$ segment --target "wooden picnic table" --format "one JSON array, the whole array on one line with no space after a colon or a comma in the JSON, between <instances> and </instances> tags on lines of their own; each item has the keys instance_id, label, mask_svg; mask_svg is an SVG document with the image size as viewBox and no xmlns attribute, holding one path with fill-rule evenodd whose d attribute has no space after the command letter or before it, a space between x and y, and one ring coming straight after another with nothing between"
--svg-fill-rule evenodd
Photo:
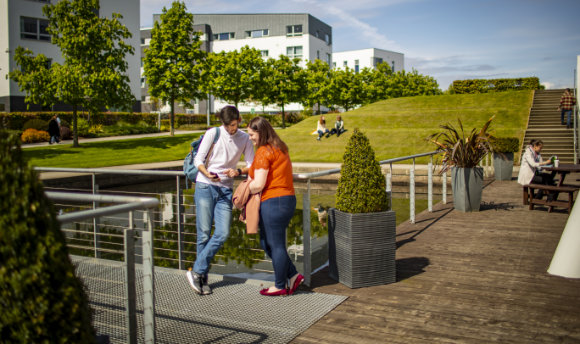
<instances>
[{"instance_id":1,"label":"wooden picnic table","mask_svg":"<svg viewBox=\"0 0 580 344\"><path fill-rule=\"evenodd\" d=\"M529 210L533 210L535 204L539 204L548 206L548 212L552 212L554 206L559 206L567 208L568 213L570 213L574 200L574 192L580 188L575 185L567 185L563 183L568 174L576 172L580 172L580 164L560 164L558 167L552 166L542 168L543 170L550 171L559 175L557 186L530 183L530 184L524 186L524 204L529 206ZM538 199L534 199L534 191L535 189L547 191L547 193L552 195L552 199L548 198L548 200ZM568 194L568 201L559 201L557 196L561 193Z\"/></svg>"},{"instance_id":2,"label":"wooden picnic table","mask_svg":"<svg viewBox=\"0 0 580 344\"><path fill-rule=\"evenodd\" d=\"M553 166L549 167L543 167L544 170L556 172L560 176L557 187L558 186L562 186L564 182L565 177L570 173L576 172L580 172L580 164L561 164L557 167Z\"/></svg>"}]
</instances>

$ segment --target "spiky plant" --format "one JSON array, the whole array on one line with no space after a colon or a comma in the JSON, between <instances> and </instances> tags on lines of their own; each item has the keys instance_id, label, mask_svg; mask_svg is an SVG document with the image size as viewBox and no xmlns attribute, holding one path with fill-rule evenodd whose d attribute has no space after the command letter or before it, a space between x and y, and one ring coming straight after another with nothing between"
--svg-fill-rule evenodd
<instances>
[{"instance_id":1,"label":"spiky plant","mask_svg":"<svg viewBox=\"0 0 580 344\"><path fill-rule=\"evenodd\" d=\"M346 146L341 169L341 173L338 184L336 198L336 208L341 211L349 213L368 213L385 211L389 209L385 178L382 174L380 166L375 157L375 153L371 146L367 137L356 127Z\"/></svg>"},{"instance_id":2,"label":"spiky plant","mask_svg":"<svg viewBox=\"0 0 580 344\"><path fill-rule=\"evenodd\" d=\"M477 166L487 153L493 151L491 144L493 136L487 132L494 117L493 115L478 132L476 128L472 129L468 136L466 136L461 120L458 118L459 130L449 123L440 126L444 131L432 134L427 140L435 144L442 153L440 160L442 167L440 174L449 171L453 166L461 168L472 168Z\"/></svg>"}]
</instances>

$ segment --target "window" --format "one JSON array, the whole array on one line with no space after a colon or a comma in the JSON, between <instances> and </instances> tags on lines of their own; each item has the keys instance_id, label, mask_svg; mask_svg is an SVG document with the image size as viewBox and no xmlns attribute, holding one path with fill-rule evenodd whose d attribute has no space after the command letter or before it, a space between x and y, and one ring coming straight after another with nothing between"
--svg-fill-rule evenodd
<instances>
[{"instance_id":1,"label":"window","mask_svg":"<svg viewBox=\"0 0 580 344\"><path fill-rule=\"evenodd\" d=\"M336 62L333 62L333 68L336 68Z\"/></svg>"},{"instance_id":2,"label":"window","mask_svg":"<svg viewBox=\"0 0 580 344\"><path fill-rule=\"evenodd\" d=\"M50 34L48 34L47 29L49 22L48 20L33 18L25 17L21 17L20 23L21 25L21 38L28 39L32 39L46 41L50 41Z\"/></svg>"},{"instance_id":3,"label":"window","mask_svg":"<svg viewBox=\"0 0 580 344\"><path fill-rule=\"evenodd\" d=\"M392 61L392 70L394 73L395 69L395 61Z\"/></svg>"},{"instance_id":4,"label":"window","mask_svg":"<svg viewBox=\"0 0 580 344\"><path fill-rule=\"evenodd\" d=\"M214 40L227 40L234 39L235 37L235 33L233 32L226 32L228 33L224 33L214 34L213 37Z\"/></svg>"},{"instance_id":5,"label":"window","mask_svg":"<svg viewBox=\"0 0 580 344\"><path fill-rule=\"evenodd\" d=\"M320 59L320 52L321 51L317 50L317 55L316 59Z\"/></svg>"},{"instance_id":6,"label":"window","mask_svg":"<svg viewBox=\"0 0 580 344\"><path fill-rule=\"evenodd\" d=\"M343 61L343 66L345 67L349 66L348 65L347 61Z\"/></svg>"},{"instance_id":7,"label":"window","mask_svg":"<svg viewBox=\"0 0 580 344\"><path fill-rule=\"evenodd\" d=\"M329 66L330 66L331 62L331 54L327 53L326 54L326 61Z\"/></svg>"},{"instance_id":8,"label":"window","mask_svg":"<svg viewBox=\"0 0 580 344\"><path fill-rule=\"evenodd\" d=\"M289 25L291 26L287 26L287 36L301 36L302 34L302 25Z\"/></svg>"},{"instance_id":9,"label":"window","mask_svg":"<svg viewBox=\"0 0 580 344\"><path fill-rule=\"evenodd\" d=\"M325 41L327 45L330 45L331 43L330 36L329 34L325 34Z\"/></svg>"},{"instance_id":10,"label":"window","mask_svg":"<svg viewBox=\"0 0 580 344\"><path fill-rule=\"evenodd\" d=\"M290 46L292 47L287 47L287 56L291 58L302 58L303 51L303 47L301 46Z\"/></svg>"},{"instance_id":11,"label":"window","mask_svg":"<svg viewBox=\"0 0 580 344\"><path fill-rule=\"evenodd\" d=\"M269 55L269 51L267 50L261 50L261 56L264 57L268 57Z\"/></svg>"},{"instance_id":12,"label":"window","mask_svg":"<svg viewBox=\"0 0 580 344\"><path fill-rule=\"evenodd\" d=\"M375 57L374 60L374 67L375 67L379 64L383 62L383 60L384 59L380 58Z\"/></svg>"},{"instance_id":13,"label":"window","mask_svg":"<svg viewBox=\"0 0 580 344\"><path fill-rule=\"evenodd\" d=\"M51 3L51 1L49 0L32 0L34 1L44 3Z\"/></svg>"},{"instance_id":14,"label":"window","mask_svg":"<svg viewBox=\"0 0 580 344\"><path fill-rule=\"evenodd\" d=\"M262 30L258 30L246 31L246 37L251 38L258 38L266 36L270 35L269 34L269 29L260 29Z\"/></svg>"},{"instance_id":15,"label":"window","mask_svg":"<svg viewBox=\"0 0 580 344\"><path fill-rule=\"evenodd\" d=\"M355 73L358 73L359 71L359 60L355 60L354 63L354 67Z\"/></svg>"}]
</instances>

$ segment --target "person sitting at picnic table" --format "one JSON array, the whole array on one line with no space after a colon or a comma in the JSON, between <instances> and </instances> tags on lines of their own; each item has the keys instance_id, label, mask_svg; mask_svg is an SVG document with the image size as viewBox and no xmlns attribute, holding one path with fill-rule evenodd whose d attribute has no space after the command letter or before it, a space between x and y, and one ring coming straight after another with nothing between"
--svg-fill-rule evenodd
<instances>
[{"instance_id":1,"label":"person sitting at picnic table","mask_svg":"<svg viewBox=\"0 0 580 344\"><path fill-rule=\"evenodd\" d=\"M330 131L329 135L337 134L337 138L338 137L344 132L345 132L344 125L344 123L340 115L337 115L336 121L335 123L335 127Z\"/></svg>"},{"instance_id":2,"label":"person sitting at picnic table","mask_svg":"<svg viewBox=\"0 0 580 344\"><path fill-rule=\"evenodd\" d=\"M326 127L326 123L324 115L321 115L321 116L318 122L317 123L317 130L318 136L317 140L321 141L320 140L322 136L327 135L326 137L328 137L329 133L329 131Z\"/></svg>"},{"instance_id":3,"label":"person sitting at picnic table","mask_svg":"<svg viewBox=\"0 0 580 344\"><path fill-rule=\"evenodd\" d=\"M553 181L555 173L554 172L550 173L542 172L541 167L551 163L550 159L542 161L541 155L540 153L543 147L543 140L532 140L526 149L522 158L518 178L518 183L522 185L526 185L531 183L549 185L553 185ZM541 199L543 196L543 190L540 189L534 198ZM548 200L552 200L552 195L548 195Z\"/></svg>"}]
</instances>

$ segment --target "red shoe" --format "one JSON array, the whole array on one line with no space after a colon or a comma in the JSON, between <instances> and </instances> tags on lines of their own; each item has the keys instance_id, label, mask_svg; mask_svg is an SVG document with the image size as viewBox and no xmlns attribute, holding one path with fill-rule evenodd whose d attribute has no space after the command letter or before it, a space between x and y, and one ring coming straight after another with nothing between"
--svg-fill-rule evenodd
<instances>
[{"instance_id":1,"label":"red shoe","mask_svg":"<svg viewBox=\"0 0 580 344\"><path fill-rule=\"evenodd\" d=\"M277 296L286 295L288 294L288 290L287 289L283 289L271 292L269 292L269 288L265 288L261 290L260 289L260 294L266 296Z\"/></svg>"},{"instance_id":2,"label":"red shoe","mask_svg":"<svg viewBox=\"0 0 580 344\"><path fill-rule=\"evenodd\" d=\"M288 294L291 295L298 289L299 285L303 283L304 279L304 276L300 274L298 274L293 284L290 289L289 288Z\"/></svg>"}]
</instances>

